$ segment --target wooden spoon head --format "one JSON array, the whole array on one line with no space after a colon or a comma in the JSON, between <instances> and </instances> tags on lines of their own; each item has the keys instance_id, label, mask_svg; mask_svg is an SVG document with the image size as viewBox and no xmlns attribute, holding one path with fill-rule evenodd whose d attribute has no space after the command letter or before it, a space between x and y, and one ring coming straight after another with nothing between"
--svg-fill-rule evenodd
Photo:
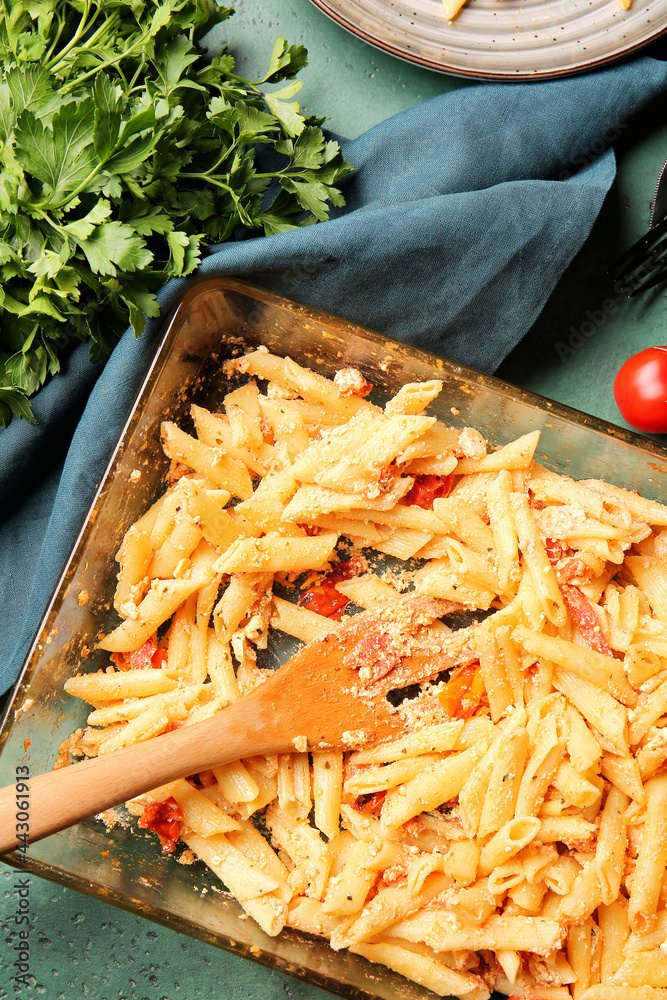
<instances>
[{"instance_id":1,"label":"wooden spoon head","mask_svg":"<svg viewBox=\"0 0 667 1000\"><path fill-rule=\"evenodd\" d=\"M414 702L409 713L401 706L397 707L386 697L391 690L434 679L441 671L470 660L470 651L466 649L467 632L436 638L428 627L439 617L460 606L426 597L405 598L378 611L369 611L346 619L328 635L309 644L295 655L252 695L263 701L269 699L271 710L270 726L275 737L282 733L295 747L304 745L300 737L305 737L309 749L340 747L347 749L357 744L385 739L404 731L414 716Z\"/></svg>"}]
</instances>

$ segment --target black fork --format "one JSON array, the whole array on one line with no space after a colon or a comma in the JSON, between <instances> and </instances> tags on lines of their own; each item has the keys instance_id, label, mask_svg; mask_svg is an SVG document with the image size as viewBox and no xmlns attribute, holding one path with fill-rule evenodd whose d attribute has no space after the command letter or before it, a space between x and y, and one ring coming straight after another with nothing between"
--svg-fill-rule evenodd
<instances>
[{"instance_id":1,"label":"black fork","mask_svg":"<svg viewBox=\"0 0 667 1000\"><path fill-rule=\"evenodd\" d=\"M610 275L615 282L622 282L622 287L618 289L625 292L631 298L667 280L667 161L661 169L651 206L648 232L624 253L615 263L610 270Z\"/></svg>"}]
</instances>

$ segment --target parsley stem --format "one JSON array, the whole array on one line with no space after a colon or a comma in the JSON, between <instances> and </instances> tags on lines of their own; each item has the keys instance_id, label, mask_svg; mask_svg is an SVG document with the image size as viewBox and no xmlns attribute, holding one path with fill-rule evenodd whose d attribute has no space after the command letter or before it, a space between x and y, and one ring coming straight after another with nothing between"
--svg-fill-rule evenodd
<instances>
[{"instance_id":1,"label":"parsley stem","mask_svg":"<svg viewBox=\"0 0 667 1000\"><path fill-rule=\"evenodd\" d=\"M230 78L253 89L256 93L261 94L260 86L267 81L263 80L254 82L245 79L231 72L227 72L226 75Z\"/></svg>"},{"instance_id":2,"label":"parsley stem","mask_svg":"<svg viewBox=\"0 0 667 1000\"><path fill-rule=\"evenodd\" d=\"M74 200L104 168L108 158L98 163L86 177L73 191L69 192L66 198L58 202L54 203L48 199L31 207L35 210L40 211L46 208L52 210L58 210ZM52 224L50 219L45 214L44 220Z\"/></svg>"},{"instance_id":3,"label":"parsley stem","mask_svg":"<svg viewBox=\"0 0 667 1000\"><path fill-rule=\"evenodd\" d=\"M136 86L137 81L145 69L146 65L145 59L142 60L139 66L138 66L132 79L128 81L126 88L128 97L136 90L143 90L143 84Z\"/></svg>"},{"instance_id":4,"label":"parsley stem","mask_svg":"<svg viewBox=\"0 0 667 1000\"><path fill-rule=\"evenodd\" d=\"M234 151L238 144L239 140L238 137L224 152L217 162L214 165L204 172L203 176L208 178L210 174L214 173L222 164Z\"/></svg>"},{"instance_id":5,"label":"parsley stem","mask_svg":"<svg viewBox=\"0 0 667 1000\"><path fill-rule=\"evenodd\" d=\"M118 16L115 14L111 16L97 28L95 32L86 39L85 43L81 46L81 50L93 48L109 31L115 27L118 22ZM60 69L60 65L63 53L59 53L59 62L53 67L48 67L54 72ZM97 67L88 74L96 72L101 67ZM127 53L123 53L121 58Z\"/></svg>"},{"instance_id":6,"label":"parsley stem","mask_svg":"<svg viewBox=\"0 0 667 1000\"><path fill-rule=\"evenodd\" d=\"M101 24L92 35L89 36L82 47L88 49L94 47L101 38L116 26L119 21L118 15L114 14Z\"/></svg>"},{"instance_id":7,"label":"parsley stem","mask_svg":"<svg viewBox=\"0 0 667 1000\"><path fill-rule=\"evenodd\" d=\"M196 179L200 179L226 190L232 197L235 203L237 205L239 200L237 193L228 185L223 182L208 176L204 173L188 173L182 172L180 175L181 178Z\"/></svg>"},{"instance_id":8,"label":"parsley stem","mask_svg":"<svg viewBox=\"0 0 667 1000\"><path fill-rule=\"evenodd\" d=\"M82 16L76 31L70 40L58 54L57 60L55 64L46 63L46 69L54 72L61 68L63 57L74 47L75 47L85 31L87 27L88 15L90 11L90 0L85 0Z\"/></svg>"},{"instance_id":9,"label":"parsley stem","mask_svg":"<svg viewBox=\"0 0 667 1000\"><path fill-rule=\"evenodd\" d=\"M122 52L113 58L105 60L87 72L80 75L61 88L61 93L67 93L74 87L79 87L82 82L88 79L107 67L116 66L134 51L138 48L143 48L150 35L145 30L136 41ZM111 17L108 23L114 19Z\"/></svg>"},{"instance_id":10,"label":"parsley stem","mask_svg":"<svg viewBox=\"0 0 667 1000\"><path fill-rule=\"evenodd\" d=\"M52 58L54 51L60 39L65 25L65 21L59 19L57 31L52 42L44 56L44 65L48 67L49 60Z\"/></svg>"},{"instance_id":11,"label":"parsley stem","mask_svg":"<svg viewBox=\"0 0 667 1000\"><path fill-rule=\"evenodd\" d=\"M249 86L256 90L257 90L257 86L251 82L237 75L230 71L227 71L225 75L229 78L237 81L242 84Z\"/></svg>"},{"instance_id":12,"label":"parsley stem","mask_svg":"<svg viewBox=\"0 0 667 1000\"><path fill-rule=\"evenodd\" d=\"M258 173L254 174L254 178L267 178L290 177L299 177L300 173L298 170L292 173L288 173L289 167L287 167L282 170L272 172Z\"/></svg>"}]
</instances>

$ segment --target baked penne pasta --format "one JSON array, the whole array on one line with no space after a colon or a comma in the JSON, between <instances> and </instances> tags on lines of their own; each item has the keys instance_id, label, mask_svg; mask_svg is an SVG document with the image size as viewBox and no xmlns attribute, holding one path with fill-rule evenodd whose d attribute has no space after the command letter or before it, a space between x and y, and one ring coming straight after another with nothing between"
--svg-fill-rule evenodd
<instances>
[{"instance_id":1,"label":"baked penne pasta","mask_svg":"<svg viewBox=\"0 0 667 1000\"><path fill-rule=\"evenodd\" d=\"M184 844L238 900L247 914L272 936L288 926L399 972L437 995L488 1000L492 991L527 1000L660 1000L667 995L667 890L667 572L665 566L667 507L596 479L578 483L536 464L537 431L490 445L474 427L449 427L427 411L443 387L439 380L408 384L380 405L365 398L372 387L357 369L342 369L333 380L260 349L228 363L226 374L238 380L215 412L192 406L193 435L167 420L161 430L172 483L119 541L115 620L98 643L104 667L68 679L66 692L91 704L87 728L72 736L58 761L110 752L216 713L263 681L278 632L298 643L334 633L342 616L360 609L401 611L407 593L445 599L455 614L418 627L421 648L455 649L456 664L417 692L401 688L399 656L382 664L394 677L408 725L404 734L387 742L352 741L344 750L311 745L295 732L293 753L253 756L171 782L128 804L142 828L157 833L167 854ZM350 697L361 696L374 671L365 666Z\"/></svg>"}]
</instances>

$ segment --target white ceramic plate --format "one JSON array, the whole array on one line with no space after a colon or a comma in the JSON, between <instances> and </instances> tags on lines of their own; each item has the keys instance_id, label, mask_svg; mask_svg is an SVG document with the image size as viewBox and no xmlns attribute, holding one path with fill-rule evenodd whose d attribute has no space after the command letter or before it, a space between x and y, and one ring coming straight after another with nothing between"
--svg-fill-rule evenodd
<instances>
[{"instance_id":1,"label":"white ceramic plate","mask_svg":"<svg viewBox=\"0 0 667 1000\"><path fill-rule=\"evenodd\" d=\"M440 0L313 0L316 6L336 22L363 40L393 55L431 69L486 80L537 80L572 74L600 66L629 54L667 31L667 0L635 0L628 11L622 10L613 0L470 0L452 24L447 23Z\"/></svg>"}]
</instances>

